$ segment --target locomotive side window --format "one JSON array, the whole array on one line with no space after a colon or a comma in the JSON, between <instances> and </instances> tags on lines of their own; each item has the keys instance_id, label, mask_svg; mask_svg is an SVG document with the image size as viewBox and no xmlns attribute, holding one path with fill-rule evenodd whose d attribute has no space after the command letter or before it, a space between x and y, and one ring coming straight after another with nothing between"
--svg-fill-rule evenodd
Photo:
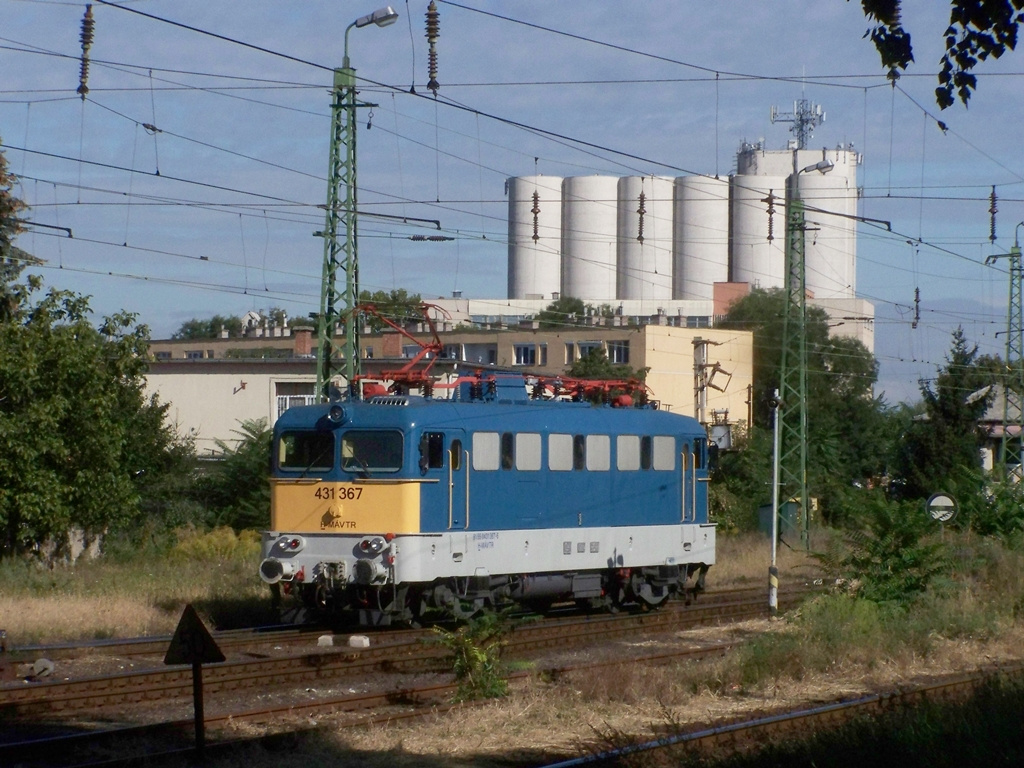
<instances>
[{"instance_id":1,"label":"locomotive side window","mask_svg":"<svg viewBox=\"0 0 1024 768\"><path fill-rule=\"evenodd\" d=\"M591 471L608 471L610 468L610 437L607 435L586 435L586 468Z\"/></svg>"},{"instance_id":2,"label":"locomotive side window","mask_svg":"<svg viewBox=\"0 0 1024 768\"><path fill-rule=\"evenodd\" d=\"M516 433L515 438L516 470L533 471L541 470L541 436L537 433Z\"/></svg>"},{"instance_id":3,"label":"locomotive side window","mask_svg":"<svg viewBox=\"0 0 1024 768\"><path fill-rule=\"evenodd\" d=\"M365 477L377 473L392 473L401 470L403 453L403 436L401 432L388 430L350 430L342 435L342 469Z\"/></svg>"},{"instance_id":4,"label":"locomotive side window","mask_svg":"<svg viewBox=\"0 0 1024 768\"><path fill-rule=\"evenodd\" d=\"M424 432L420 440L420 466L422 470L442 468L444 465L444 434L437 432Z\"/></svg>"},{"instance_id":5,"label":"locomotive side window","mask_svg":"<svg viewBox=\"0 0 1024 768\"><path fill-rule=\"evenodd\" d=\"M582 471L585 467L586 445L585 435L573 435L573 470Z\"/></svg>"},{"instance_id":6,"label":"locomotive side window","mask_svg":"<svg viewBox=\"0 0 1024 768\"><path fill-rule=\"evenodd\" d=\"M640 438L635 435L619 435L616 439L616 468L620 471L633 471L640 469Z\"/></svg>"},{"instance_id":7,"label":"locomotive side window","mask_svg":"<svg viewBox=\"0 0 1024 768\"><path fill-rule=\"evenodd\" d=\"M515 443L513 433L509 432L505 432L501 434L501 468L504 470L511 470L515 464Z\"/></svg>"},{"instance_id":8,"label":"locomotive side window","mask_svg":"<svg viewBox=\"0 0 1024 768\"><path fill-rule=\"evenodd\" d=\"M654 436L653 441L653 467L655 471L674 471L676 454L675 439L673 436Z\"/></svg>"},{"instance_id":9,"label":"locomotive side window","mask_svg":"<svg viewBox=\"0 0 1024 768\"><path fill-rule=\"evenodd\" d=\"M652 438L649 436L642 436L640 443L640 467L644 470L650 470L652 466Z\"/></svg>"},{"instance_id":10,"label":"locomotive side window","mask_svg":"<svg viewBox=\"0 0 1024 768\"><path fill-rule=\"evenodd\" d=\"M573 435L553 433L548 436L548 469L554 471L570 471L574 468L573 463Z\"/></svg>"},{"instance_id":11,"label":"locomotive side window","mask_svg":"<svg viewBox=\"0 0 1024 768\"><path fill-rule=\"evenodd\" d=\"M450 466L452 470L457 472L461 470L462 452L462 442L458 439L454 439L451 443L449 451L450 455Z\"/></svg>"},{"instance_id":12,"label":"locomotive side window","mask_svg":"<svg viewBox=\"0 0 1024 768\"><path fill-rule=\"evenodd\" d=\"M495 432L475 432L472 438L472 468L477 471L496 470L500 467L499 434Z\"/></svg>"},{"instance_id":13,"label":"locomotive side window","mask_svg":"<svg viewBox=\"0 0 1024 768\"><path fill-rule=\"evenodd\" d=\"M277 456L280 469L293 471L330 470L334 462L334 434L330 432L287 432L282 434L279 440Z\"/></svg>"}]
</instances>

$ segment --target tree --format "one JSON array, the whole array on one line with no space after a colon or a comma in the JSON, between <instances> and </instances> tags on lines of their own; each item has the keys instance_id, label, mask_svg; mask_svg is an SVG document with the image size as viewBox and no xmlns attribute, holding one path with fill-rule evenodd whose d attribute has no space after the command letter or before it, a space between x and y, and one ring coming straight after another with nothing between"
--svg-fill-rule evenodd
<instances>
[{"instance_id":1,"label":"tree","mask_svg":"<svg viewBox=\"0 0 1024 768\"><path fill-rule=\"evenodd\" d=\"M380 314L399 325L411 321L423 321L423 315L420 309L423 302L419 294L410 295L405 289L396 289L389 292L381 290L371 293L365 290L360 292L359 299L359 304L372 304ZM375 332L379 332L386 326L379 317L367 316L365 320L368 328Z\"/></svg>"},{"instance_id":2,"label":"tree","mask_svg":"<svg viewBox=\"0 0 1024 768\"><path fill-rule=\"evenodd\" d=\"M633 380L644 381L650 368L645 368L637 370L625 365L611 363L608 359L606 351L602 348L595 348L575 362L567 371L567 375L573 378L595 380Z\"/></svg>"},{"instance_id":3,"label":"tree","mask_svg":"<svg viewBox=\"0 0 1024 768\"><path fill-rule=\"evenodd\" d=\"M93 535L114 527L129 525L140 517L140 500L146 485L167 469L167 452L176 444L173 432L164 423L166 408L143 391L149 331L123 312L104 319L97 328L91 324L87 297L51 289L41 298L42 279L32 274L21 280L27 261L12 243L19 229L17 215L26 206L12 195L13 177L7 173L4 157L0 153L0 551L24 552L44 541L62 542L73 526Z\"/></svg>"},{"instance_id":4,"label":"tree","mask_svg":"<svg viewBox=\"0 0 1024 768\"><path fill-rule=\"evenodd\" d=\"M149 329L135 324L135 316L124 312L104 319L97 330L91 323L87 299L70 292L51 289L43 298L36 298L42 280L31 275L25 283L6 282L6 292L19 298L14 315L0 322L0 544L8 551L25 551L44 539L60 540L72 526L94 535L113 527L128 526L139 517L141 485L166 468L165 454L175 443L175 436L163 421L168 407L145 395L144 386Z\"/></svg>"},{"instance_id":5,"label":"tree","mask_svg":"<svg viewBox=\"0 0 1024 768\"><path fill-rule=\"evenodd\" d=\"M935 89L936 103L943 109L953 105L956 97L966 106L978 80L972 71L976 65L990 57L999 58L1008 50L1015 50L1018 28L1024 19L1022 0L951 0L950 24L943 33L946 50L940 59L939 86ZM865 35L870 37L879 53L882 65L889 69L889 77L894 80L900 76L897 70L906 70L914 59L910 33L902 25L902 0L861 0L865 16L875 24Z\"/></svg>"},{"instance_id":6,"label":"tree","mask_svg":"<svg viewBox=\"0 0 1024 768\"><path fill-rule=\"evenodd\" d=\"M266 529L270 523L269 459L272 433L265 418L241 421L240 429L233 432L240 438L234 446L218 439L216 443L223 457L200 481L198 489L208 508L208 522L215 526L230 526L236 530L249 529Z\"/></svg>"},{"instance_id":7,"label":"tree","mask_svg":"<svg viewBox=\"0 0 1024 768\"><path fill-rule=\"evenodd\" d=\"M243 334L243 320L237 316L228 316L214 315L211 319L203 320L194 318L183 323L176 332L172 335L171 339L188 340L215 339L220 338L222 329L227 331L229 338L241 338Z\"/></svg>"},{"instance_id":8,"label":"tree","mask_svg":"<svg viewBox=\"0 0 1024 768\"><path fill-rule=\"evenodd\" d=\"M823 515L835 521L842 511L829 501L838 498L841 488L867 484L870 479L885 474L889 448L894 438L883 402L871 393L877 377L877 362L863 344L852 338L830 336L827 314L819 308L809 307L805 326L807 357L808 485L821 502ZM779 386L784 313L787 299L782 289L756 290L733 304L719 327L748 329L754 333L753 368L754 425L750 425L752 445L770 445L763 435L772 431L773 417L768 398ZM771 485L761 485L771 458L770 451L753 459L727 455L722 457L722 473L728 490L738 495L760 488L765 496L754 501L766 501Z\"/></svg>"},{"instance_id":9,"label":"tree","mask_svg":"<svg viewBox=\"0 0 1024 768\"><path fill-rule=\"evenodd\" d=\"M924 416L911 422L903 439L897 459L903 495L911 499L924 498L944 488L949 479L964 469L978 469L981 463L980 450L984 438L978 423L993 400L995 379L988 361L977 358L977 346L969 346L961 327L953 333L952 347L934 383L922 381L920 387L925 410Z\"/></svg>"},{"instance_id":10,"label":"tree","mask_svg":"<svg viewBox=\"0 0 1024 768\"><path fill-rule=\"evenodd\" d=\"M539 322L539 328L560 328L583 323L586 317L587 307L582 300L574 297L564 296L552 302L543 310L536 315L534 319Z\"/></svg>"}]
</instances>

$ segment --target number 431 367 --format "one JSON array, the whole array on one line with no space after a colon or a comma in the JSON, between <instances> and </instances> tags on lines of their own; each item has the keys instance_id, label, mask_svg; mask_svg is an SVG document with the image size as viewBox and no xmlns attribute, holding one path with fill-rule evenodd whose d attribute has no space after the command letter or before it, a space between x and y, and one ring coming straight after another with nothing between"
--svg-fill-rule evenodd
<instances>
[{"instance_id":1,"label":"number 431 367","mask_svg":"<svg viewBox=\"0 0 1024 768\"><path fill-rule=\"evenodd\" d=\"M344 487L322 486L315 491L315 497L321 500L359 500L363 489L358 487Z\"/></svg>"}]
</instances>

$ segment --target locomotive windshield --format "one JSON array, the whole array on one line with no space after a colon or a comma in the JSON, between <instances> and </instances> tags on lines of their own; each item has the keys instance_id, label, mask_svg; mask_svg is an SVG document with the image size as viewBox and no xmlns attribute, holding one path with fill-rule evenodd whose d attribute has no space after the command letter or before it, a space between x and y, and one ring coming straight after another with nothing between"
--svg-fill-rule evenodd
<instances>
[{"instance_id":1,"label":"locomotive windshield","mask_svg":"<svg viewBox=\"0 0 1024 768\"><path fill-rule=\"evenodd\" d=\"M368 430L349 430L342 435L342 469L365 477L379 473L393 473L401 470L403 459L403 434L398 431Z\"/></svg>"},{"instance_id":2,"label":"locomotive windshield","mask_svg":"<svg viewBox=\"0 0 1024 768\"><path fill-rule=\"evenodd\" d=\"M303 431L301 432L285 432L279 439L277 456L280 469L305 472L313 470L322 471L330 470L334 464L334 433L317 431Z\"/></svg>"}]
</instances>

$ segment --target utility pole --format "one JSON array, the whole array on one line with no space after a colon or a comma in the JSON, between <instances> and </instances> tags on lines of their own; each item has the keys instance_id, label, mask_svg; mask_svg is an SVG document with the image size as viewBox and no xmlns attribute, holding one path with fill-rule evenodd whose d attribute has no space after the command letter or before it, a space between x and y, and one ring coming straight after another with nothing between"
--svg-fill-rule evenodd
<instances>
[{"instance_id":1,"label":"utility pole","mask_svg":"<svg viewBox=\"0 0 1024 768\"><path fill-rule=\"evenodd\" d=\"M358 321L355 311L358 301L357 199L356 172L356 108L375 104L357 104L355 69L351 67L348 51L348 34L354 28L361 28L372 24L381 27L393 24L399 15L388 5L356 20L347 26L344 35L344 54L342 67L335 70L332 90L330 163L328 174L328 190L324 231L313 234L324 238L324 251L318 336L317 375L316 394L323 400L331 400L331 383L339 368L334 353L334 334L340 320L344 323L344 373L350 396L355 394L360 368ZM343 291L338 291L338 272L344 273L345 283Z\"/></svg>"},{"instance_id":2,"label":"utility pole","mask_svg":"<svg viewBox=\"0 0 1024 768\"><path fill-rule=\"evenodd\" d=\"M1019 482L1024 474L1022 463L1024 456L1024 312L1022 308L1022 275L1021 252L1018 236L1019 229L1024 223L1020 222L1015 230L1015 242L1009 253L992 255L986 258L987 266L1002 258L1009 258L1009 296L1004 388L1004 402L1002 424L1002 432L999 461L1005 478ZM1017 432L1011 436L1011 427Z\"/></svg>"},{"instance_id":3,"label":"utility pole","mask_svg":"<svg viewBox=\"0 0 1024 768\"><path fill-rule=\"evenodd\" d=\"M359 371L358 337L354 312L358 296L356 207L356 104L355 70L348 66L347 53L344 66L333 71L331 140L325 230L316 234L324 238L324 249L320 312L318 327L317 379L316 392L321 400L330 400L329 387L339 368L334 353L334 336L339 320L343 320L345 333L344 350L344 371L347 384L351 387ZM344 273L345 283L343 291L337 289L338 272Z\"/></svg>"},{"instance_id":4,"label":"utility pole","mask_svg":"<svg viewBox=\"0 0 1024 768\"><path fill-rule=\"evenodd\" d=\"M786 498L796 497L800 505L800 527L801 543L805 549L809 549L809 515L807 485L807 422L806 279L804 252L805 217L803 204L798 191L799 175L794 167L787 196L787 235L785 255L785 286L786 304L783 320L783 336L780 369L780 386L778 398L785 406L775 406L775 419L781 444L778 461L781 486L787 490ZM794 150L794 165L798 153Z\"/></svg>"}]
</instances>

